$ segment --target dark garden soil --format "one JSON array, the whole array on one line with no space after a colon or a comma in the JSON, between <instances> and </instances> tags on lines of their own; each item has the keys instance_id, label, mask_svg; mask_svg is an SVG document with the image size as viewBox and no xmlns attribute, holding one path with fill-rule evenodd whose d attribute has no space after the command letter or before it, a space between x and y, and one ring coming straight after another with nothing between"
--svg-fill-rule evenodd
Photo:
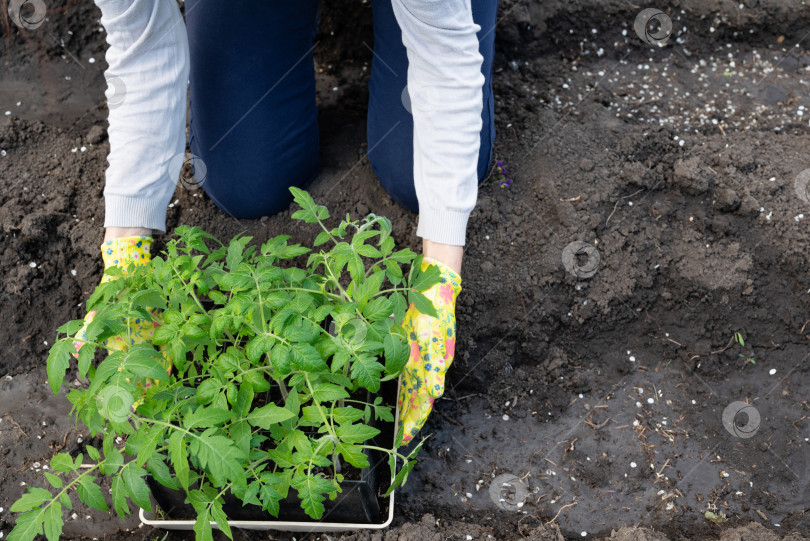
<instances>
[{"instance_id":1,"label":"dark garden soil","mask_svg":"<svg viewBox=\"0 0 810 541\"><path fill-rule=\"evenodd\" d=\"M423 432L432 434L406 487L397 494L395 526L384 533L296 534L296 539L424 540L608 538L614 541L717 539L728 541L799 541L810 537L810 288L810 193L801 172L810 167L810 56L807 52L810 9L797 0L686 1L657 3L673 20L673 35L665 48L648 45L633 32L633 19L643 7L623 0L504 0L497 30L496 87L497 157L505 162L515 183L506 188L486 183L470 221L458 315L459 343L445 394ZM45 359L57 325L83 315L83 303L100 278L104 175L107 151L103 72L105 41L91 2L53 2L42 28L25 32L0 17L0 345L0 533L7 535L15 519L8 509L28 484L42 484L41 468L56 451L80 452L89 436L65 417L70 405L45 385ZM352 1L324 5L317 53L324 168L311 193L337 215L375 212L392 218L398 243L417 249L416 216L392 202L373 175L366 158L364 118L371 38L369 4ZM200 191L179 186L168 212L169 228L191 223L223 238L245 230L259 241L284 232L305 243L314 237L314 228L291 223L289 211L253 222L226 217ZM65 538L162 539L165 533L79 506L65 525ZM284 533L237 532L237 539L289 539ZM588 254L571 255L565 248L578 240L589 244ZM189 539L190 534L173 532L167 539Z\"/></svg>"}]
</instances>

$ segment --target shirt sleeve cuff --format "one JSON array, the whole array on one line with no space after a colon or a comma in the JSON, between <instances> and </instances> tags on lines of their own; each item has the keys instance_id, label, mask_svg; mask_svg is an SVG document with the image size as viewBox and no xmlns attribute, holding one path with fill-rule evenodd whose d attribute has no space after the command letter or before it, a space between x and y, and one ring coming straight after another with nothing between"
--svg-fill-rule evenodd
<instances>
[{"instance_id":1,"label":"shirt sleeve cuff","mask_svg":"<svg viewBox=\"0 0 810 541\"><path fill-rule=\"evenodd\" d=\"M465 246L466 228L470 212L441 209L420 208L419 220L416 234L420 237L438 243L459 246Z\"/></svg>"},{"instance_id":2,"label":"shirt sleeve cuff","mask_svg":"<svg viewBox=\"0 0 810 541\"><path fill-rule=\"evenodd\" d=\"M162 201L143 197L133 197L114 195L105 195L105 220L104 227L140 227L152 229L165 234L166 206Z\"/></svg>"}]
</instances>

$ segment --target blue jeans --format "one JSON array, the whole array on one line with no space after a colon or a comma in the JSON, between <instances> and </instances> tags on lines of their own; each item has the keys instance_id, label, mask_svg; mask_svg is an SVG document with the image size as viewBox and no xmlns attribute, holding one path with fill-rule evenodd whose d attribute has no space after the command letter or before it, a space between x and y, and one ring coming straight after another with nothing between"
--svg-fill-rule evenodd
<instances>
[{"instance_id":1,"label":"blue jeans","mask_svg":"<svg viewBox=\"0 0 810 541\"><path fill-rule=\"evenodd\" d=\"M305 187L316 177L319 167L319 137L316 106L313 43L317 22L318 0L187 0L185 13L190 51L190 150L204 162L207 173L201 187L221 209L237 218L257 218L286 210L291 200L289 186ZM413 118L400 99L406 83L408 60L390 0L372 0L375 51L370 79L367 124L369 158L372 168L391 197L411 211L418 212L413 175ZM484 77L481 143L478 164L479 180L485 179L491 162L494 137L494 105L491 82L497 0L472 0L473 19L481 28L479 35Z\"/></svg>"}]
</instances>

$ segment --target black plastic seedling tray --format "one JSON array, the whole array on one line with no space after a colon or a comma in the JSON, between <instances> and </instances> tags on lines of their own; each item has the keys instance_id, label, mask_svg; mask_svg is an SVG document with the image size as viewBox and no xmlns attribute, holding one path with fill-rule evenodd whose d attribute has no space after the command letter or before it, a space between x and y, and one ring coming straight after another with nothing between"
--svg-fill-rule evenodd
<instances>
[{"instance_id":1,"label":"black plastic seedling tray","mask_svg":"<svg viewBox=\"0 0 810 541\"><path fill-rule=\"evenodd\" d=\"M335 531L364 528L379 528L387 526L393 517L393 492L389 497L381 498L391 481L387 455L379 451L365 449L370 466L361 470L359 480L346 479L341 484L342 490L334 500L324 499L325 512L321 520L315 521L304 512L295 489L291 488L287 498L279 502L279 514L277 518L256 505L243 505L239 499L230 494L224 495L223 509L232 527L259 529L277 529L293 531L319 531L318 524L324 525L323 531ZM195 521L196 513L191 505L185 502L186 494L182 489L167 488L148 476L146 480L153 497L163 514L162 519L149 519L141 510L141 520L146 524L171 529L191 529ZM369 444L385 448L393 445L397 423L379 423L374 423L381 431ZM396 403L397 382L385 382L379 393L387 403Z\"/></svg>"}]
</instances>

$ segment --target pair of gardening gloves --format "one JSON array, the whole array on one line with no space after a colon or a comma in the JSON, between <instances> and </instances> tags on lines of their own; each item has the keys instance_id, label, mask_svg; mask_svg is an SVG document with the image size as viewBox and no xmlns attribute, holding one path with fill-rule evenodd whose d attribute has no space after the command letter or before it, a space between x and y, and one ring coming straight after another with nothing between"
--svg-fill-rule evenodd
<instances>
[{"instance_id":1,"label":"pair of gardening gloves","mask_svg":"<svg viewBox=\"0 0 810 541\"><path fill-rule=\"evenodd\" d=\"M402 323L410 345L410 356L402 375L398 400L400 422L403 432L402 444L406 444L415 437L428 418L435 400L443 395L445 375L453 361L455 346L455 301L461 290L461 277L447 266L435 260L425 259L422 263L422 270L435 263L440 270L440 281L422 292L433 304L437 313L436 318L420 313L412 303ZM147 264L151 259L150 249L153 240L151 236L129 236L106 241L101 247L105 271L113 266L125 268L131 263L137 266ZM106 344L108 349L116 351L126 350L132 345L151 340L159 323L135 318L129 322L128 336L110 338ZM84 326L77 334L75 344L77 352L87 338L87 327L96 314L95 310L87 313ZM105 273L101 283L114 279L111 275Z\"/></svg>"}]
</instances>

